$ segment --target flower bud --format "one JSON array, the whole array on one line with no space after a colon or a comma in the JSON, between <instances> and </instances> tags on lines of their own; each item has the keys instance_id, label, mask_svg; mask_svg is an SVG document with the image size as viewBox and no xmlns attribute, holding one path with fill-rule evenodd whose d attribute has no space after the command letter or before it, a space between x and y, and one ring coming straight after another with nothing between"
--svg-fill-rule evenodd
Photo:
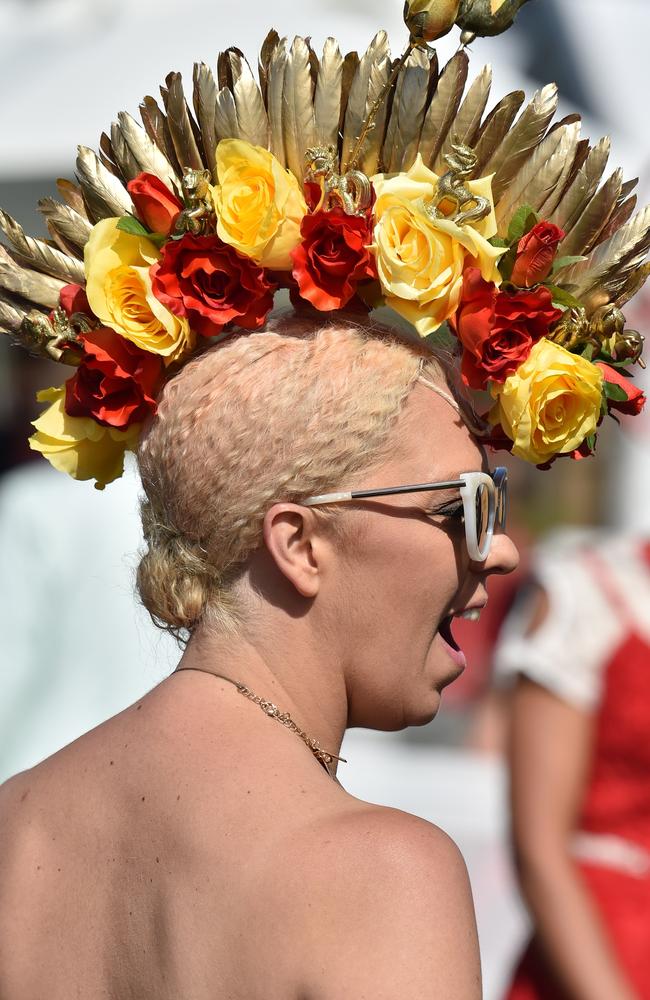
<instances>
[{"instance_id":1,"label":"flower bud","mask_svg":"<svg viewBox=\"0 0 650 1000\"><path fill-rule=\"evenodd\" d=\"M412 41L421 43L434 41L448 33L453 26L459 11L460 0L405 0L403 18L410 32Z\"/></svg>"}]
</instances>

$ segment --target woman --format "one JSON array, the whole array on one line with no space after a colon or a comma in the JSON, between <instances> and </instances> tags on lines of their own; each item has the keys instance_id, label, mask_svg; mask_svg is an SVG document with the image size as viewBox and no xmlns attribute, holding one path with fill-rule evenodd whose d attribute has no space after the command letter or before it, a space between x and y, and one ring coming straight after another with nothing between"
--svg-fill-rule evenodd
<instances>
[{"instance_id":1,"label":"woman","mask_svg":"<svg viewBox=\"0 0 650 1000\"><path fill-rule=\"evenodd\" d=\"M510 618L496 657L501 672L518 674L513 696L511 749L513 829L522 890L534 921L534 938L516 971L508 1000L648 1000L650 996L650 964L648 960L648 928L650 924L650 761L648 750L650 622L650 548L637 538L564 533L537 549L533 565L535 588Z\"/></svg>"},{"instance_id":2,"label":"woman","mask_svg":"<svg viewBox=\"0 0 650 1000\"><path fill-rule=\"evenodd\" d=\"M463 420L439 364L424 349L343 319L316 325L284 318L272 329L215 346L169 381L140 449L147 551L138 572L141 598L162 625L191 635L179 669L141 701L29 772L12 779L2 790L0 995L15 1000L39 997L237 998L444 997L475 1000L481 996L479 959L470 890L460 852L441 830L413 816L357 801L334 779L341 738L348 725L393 730L430 721L438 710L442 689L461 673L463 661L450 633L451 618L485 605L487 578L514 569L518 554L506 534L495 532L489 551L479 550L462 513L475 510L474 486L439 488L322 505L318 498L334 490L384 488L459 482L459 474L485 470L485 456ZM325 751L316 756L298 734L240 694L233 681L274 704Z\"/></svg>"}]
</instances>

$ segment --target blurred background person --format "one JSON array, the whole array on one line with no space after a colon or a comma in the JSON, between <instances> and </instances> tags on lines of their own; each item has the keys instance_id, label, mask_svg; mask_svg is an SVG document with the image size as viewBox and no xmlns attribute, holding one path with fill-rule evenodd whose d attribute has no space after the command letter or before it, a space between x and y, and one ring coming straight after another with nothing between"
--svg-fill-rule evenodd
<instances>
[{"instance_id":1,"label":"blurred background person","mask_svg":"<svg viewBox=\"0 0 650 1000\"><path fill-rule=\"evenodd\" d=\"M584 532L560 532L533 550L530 578L505 623L494 658L499 677L514 677L509 748L513 837L521 888L534 924L533 938L516 971L506 1000L650 1000L650 609L650 539Z\"/></svg>"}]
</instances>

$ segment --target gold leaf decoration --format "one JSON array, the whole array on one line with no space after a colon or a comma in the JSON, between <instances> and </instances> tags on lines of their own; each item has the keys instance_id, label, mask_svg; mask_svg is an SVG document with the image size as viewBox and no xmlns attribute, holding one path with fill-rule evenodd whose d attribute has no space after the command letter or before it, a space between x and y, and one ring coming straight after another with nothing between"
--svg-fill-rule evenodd
<instances>
[{"instance_id":1,"label":"gold leaf decoration","mask_svg":"<svg viewBox=\"0 0 650 1000\"><path fill-rule=\"evenodd\" d=\"M179 177L183 173L177 158L166 117L153 97L146 96L141 103L139 108L142 121L147 134L171 165L174 171Z\"/></svg>"}]
</instances>

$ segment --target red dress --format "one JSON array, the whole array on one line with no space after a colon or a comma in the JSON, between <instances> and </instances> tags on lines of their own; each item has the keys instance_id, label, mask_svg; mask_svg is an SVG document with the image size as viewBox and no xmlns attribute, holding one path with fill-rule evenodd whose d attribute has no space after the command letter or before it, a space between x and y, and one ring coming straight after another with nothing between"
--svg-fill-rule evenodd
<instances>
[{"instance_id":1,"label":"red dress","mask_svg":"<svg viewBox=\"0 0 650 1000\"><path fill-rule=\"evenodd\" d=\"M615 613L625 616L630 626L627 636L619 645L605 667L604 684L597 714L594 754L579 825L591 842L603 844L603 856L597 861L577 860L580 873L598 909L620 963L641 1000L650 1000L650 643L640 635L627 615L622 595L613 589L605 574L595 567ZM533 938L516 971L506 1000L564 1000L565 994L554 980L552 973ZM626 857L616 856L616 845L630 848ZM650 567L650 547L646 546L642 556Z\"/></svg>"}]
</instances>

